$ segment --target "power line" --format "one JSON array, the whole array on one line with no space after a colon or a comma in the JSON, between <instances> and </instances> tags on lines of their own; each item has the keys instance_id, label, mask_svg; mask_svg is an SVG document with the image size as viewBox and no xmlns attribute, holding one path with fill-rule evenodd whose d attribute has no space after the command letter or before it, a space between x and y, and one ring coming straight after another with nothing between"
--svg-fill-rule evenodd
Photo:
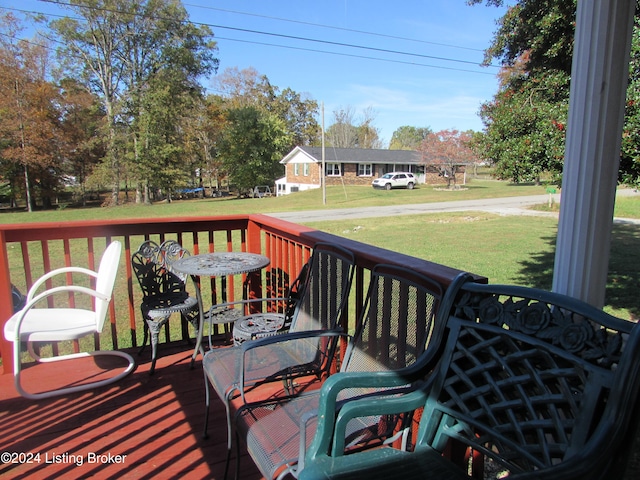
<instances>
[{"instance_id":1,"label":"power line","mask_svg":"<svg viewBox=\"0 0 640 480\"><path fill-rule=\"evenodd\" d=\"M201 22L195 22L191 21L192 24L247 33L270 36L292 40L304 41L336 46L366 50L397 55L402 55L435 60L474 65L479 66L478 62L415 53L396 50L386 49L340 42L284 34L244 28ZM71 4L58 0L41 0L39 1L65 6L72 6ZM117 11L108 9L93 7L82 5L81 8L105 11L115 13L123 13ZM492 67L499 68L499 66L493 65L488 65ZM41 12L35 12L45 14Z\"/></svg>"},{"instance_id":2,"label":"power line","mask_svg":"<svg viewBox=\"0 0 640 480\"><path fill-rule=\"evenodd\" d=\"M269 43L222 37L217 36L216 39L221 40L232 41L274 47L318 53L357 58L378 61L424 67L471 73L494 76L494 73L475 70L462 69L458 68L442 66L425 64L413 62L375 57L337 52L284 45L273 44Z\"/></svg>"},{"instance_id":3,"label":"power line","mask_svg":"<svg viewBox=\"0 0 640 480\"><path fill-rule=\"evenodd\" d=\"M292 50L303 51L368 60L422 67L484 75L494 75L494 73L483 71L450 67L439 65L434 65L408 61L347 53L301 47L290 45L284 45L243 39L215 36L216 40L221 40L286 49ZM0 7L7 10L11 10L26 13L34 13L52 17L62 18L66 15L61 15L21 10L16 8ZM480 66L474 62L449 59L439 57L418 55L414 55L430 59L455 61ZM403 52L399 52L360 46L360 48L374 51L392 53L398 53L403 54ZM246 29L236 29L233 27L223 27L215 26L217 28L228 28L232 30L238 30L255 33L263 33ZM343 44L336 42L320 41L318 42L342 46L352 46L348 44ZM70 5L63 2L50 0L40 0L49 3L53 3L61 5ZM199 25L214 26L212 24L198 23ZM24 38L19 40L27 41ZM407 56L412 54L404 53ZM76 18L78 21L82 18Z\"/></svg>"},{"instance_id":4,"label":"power line","mask_svg":"<svg viewBox=\"0 0 640 480\"><path fill-rule=\"evenodd\" d=\"M413 42L446 47L481 52L485 50L457 45L435 42L393 35L348 28L297 20L252 13L199 5L183 3L183 5L197 8L253 17L279 21L303 25L361 34L386 38Z\"/></svg>"},{"instance_id":5,"label":"power line","mask_svg":"<svg viewBox=\"0 0 640 480\"><path fill-rule=\"evenodd\" d=\"M463 69L405 61L360 55L352 54L300 47L274 44L263 42L252 41L225 37L216 37L217 40L222 40L281 48L294 50L303 51L355 58L392 63L402 64L421 67L440 69L495 76L493 73L474 70ZM0 32L2 36L27 43L31 45L47 49L52 49L47 45L40 44L30 40L13 36ZM63 43L52 39L47 40L64 45ZM73 55L78 58L82 58L75 55Z\"/></svg>"}]
</instances>

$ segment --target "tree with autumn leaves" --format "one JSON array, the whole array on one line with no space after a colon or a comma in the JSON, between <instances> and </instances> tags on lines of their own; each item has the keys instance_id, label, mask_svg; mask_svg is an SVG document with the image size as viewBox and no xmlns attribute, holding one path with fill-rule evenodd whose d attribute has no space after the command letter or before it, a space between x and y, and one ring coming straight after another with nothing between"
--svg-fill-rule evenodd
<instances>
[{"instance_id":1,"label":"tree with autumn leaves","mask_svg":"<svg viewBox=\"0 0 640 480\"><path fill-rule=\"evenodd\" d=\"M438 169L439 173L447 182L448 189L456 184L456 177L459 167L471 164L476 161L476 156L470 147L472 138L472 132L461 132L454 129L450 129L428 134L418 147L418 151L421 156L421 163Z\"/></svg>"},{"instance_id":2,"label":"tree with autumn leaves","mask_svg":"<svg viewBox=\"0 0 640 480\"><path fill-rule=\"evenodd\" d=\"M46 50L25 42L13 42L11 37L0 37L0 109L1 162L2 176L10 180L11 193L24 192L28 210L34 210L36 185L51 184L47 168L55 164L56 151L50 147L58 136L59 125L56 104L58 93L44 78L45 72L41 67L45 64ZM4 19L5 27L14 31L18 28L14 18L8 14Z\"/></svg>"},{"instance_id":3,"label":"tree with autumn leaves","mask_svg":"<svg viewBox=\"0 0 640 480\"><path fill-rule=\"evenodd\" d=\"M32 41L18 40L17 36L23 28L19 20L9 13L0 18L0 31L6 32L0 38L0 176L9 186L8 196L13 204L16 198L25 198L27 211L32 211L39 202L45 207L50 206L66 185L76 179L80 181L86 178L93 165L104 153L99 143L94 140L102 114L95 98L76 82L69 79L56 84L48 80L52 69L47 46L43 39Z\"/></svg>"}]
</instances>

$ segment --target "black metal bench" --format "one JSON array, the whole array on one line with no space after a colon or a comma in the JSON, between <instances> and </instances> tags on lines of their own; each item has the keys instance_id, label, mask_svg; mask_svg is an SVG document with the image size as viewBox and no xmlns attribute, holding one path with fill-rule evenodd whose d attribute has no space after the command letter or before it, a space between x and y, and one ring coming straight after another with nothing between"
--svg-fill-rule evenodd
<instances>
[{"instance_id":1,"label":"black metal bench","mask_svg":"<svg viewBox=\"0 0 640 480\"><path fill-rule=\"evenodd\" d=\"M508 478L622 478L637 425L635 409L639 391L640 331L636 324L616 318L575 299L552 293L528 288L465 283L457 294L451 314L440 332L441 340L430 345L430 353L412 379L391 372L335 374L323 385L318 414L318 427L299 478L303 480L323 479L428 478ZM390 446L353 452L345 450L345 435L349 422L363 416L401 414L413 414L416 420L411 445L403 450ZM410 379L416 387L410 392L396 397L358 399L341 405L336 400L343 389L368 386L389 387L406 384ZM463 452L462 461L450 452Z\"/></svg>"}]
</instances>

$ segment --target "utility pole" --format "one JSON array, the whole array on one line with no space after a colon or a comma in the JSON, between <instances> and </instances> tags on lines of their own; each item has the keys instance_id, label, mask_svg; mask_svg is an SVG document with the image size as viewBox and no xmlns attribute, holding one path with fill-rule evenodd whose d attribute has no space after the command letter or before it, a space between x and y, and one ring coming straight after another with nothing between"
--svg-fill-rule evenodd
<instances>
[{"instance_id":1,"label":"utility pole","mask_svg":"<svg viewBox=\"0 0 640 480\"><path fill-rule=\"evenodd\" d=\"M326 205L326 181L325 176L326 172L325 149L325 136L324 113L324 102L321 102L321 113L322 117L321 121L322 129L321 133L322 147L322 154L321 181L322 189L323 205Z\"/></svg>"}]
</instances>

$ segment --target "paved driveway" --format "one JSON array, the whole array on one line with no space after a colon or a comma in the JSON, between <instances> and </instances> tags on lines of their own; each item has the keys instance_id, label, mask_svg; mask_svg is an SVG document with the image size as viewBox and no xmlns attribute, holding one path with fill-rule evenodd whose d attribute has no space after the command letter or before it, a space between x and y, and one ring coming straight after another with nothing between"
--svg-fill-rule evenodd
<instances>
[{"instance_id":1,"label":"paved driveway","mask_svg":"<svg viewBox=\"0 0 640 480\"><path fill-rule=\"evenodd\" d=\"M482 211L505 215L557 216L557 213L536 211L529 209L532 205L543 204L549 201L549 195L538 195L475 200L455 201L387 206L315 210L296 212L271 213L270 215L277 218L297 223L304 223L317 221L342 220L388 216L413 215L417 214L468 211ZM617 195L640 195L640 193L630 189L621 189ZM622 219L616 219L620 222L631 223L640 223L638 220ZM560 194L553 194L554 202L560 202Z\"/></svg>"},{"instance_id":2,"label":"paved driveway","mask_svg":"<svg viewBox=\"0 0 640 480\"><path fill-rule=\"evenodd\" d=\"M294 222L304 222L353 219L386 216L413 215L417 214L465 211L484 211L507 214L556 215L548 212L539 212L525 209L532 205L544 203L549 201L549 195L534 195L536 196L513 197L477 200L452 201L432 203L412 204L385 206L334 209L326 210L315 210L299 212L285 212L268 214L277 218ZM554 201L559 201L559 195L554 195Z\"/></svg>"}]
</instances>

